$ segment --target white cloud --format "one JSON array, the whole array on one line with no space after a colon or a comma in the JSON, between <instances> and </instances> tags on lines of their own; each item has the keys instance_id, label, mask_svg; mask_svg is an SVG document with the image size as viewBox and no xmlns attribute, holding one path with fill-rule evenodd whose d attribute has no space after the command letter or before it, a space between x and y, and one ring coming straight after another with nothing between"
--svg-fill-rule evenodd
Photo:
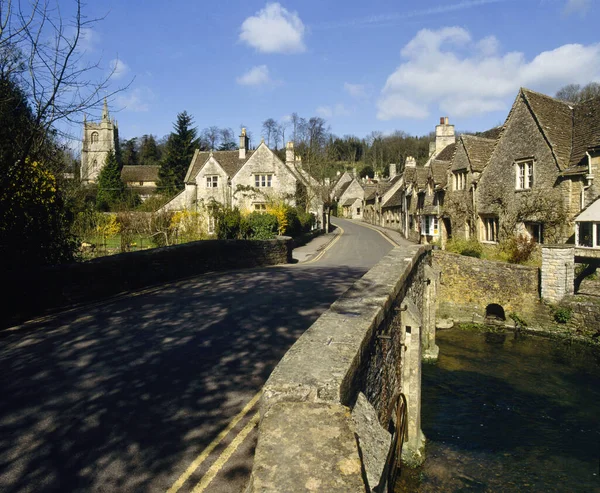
<instances>
[{"instance_id":1,"label":"white cloud","mask_svg":"<svg viewBox=\"0 0 600 493\"><path fill-rule=\"evenodd\" d=\"M270 76L268 67L264 65L254 67L244 74L236 79L237 83L241 85L252 86L259 86L268 84L272 83Z\"/></svg>"},{"instance_id":2,"label":"white cloud","mask_svg":"<svg viewBox=\"0 0 600 493\"><path fill-rule=\"evenodd\" d=\"M526 87L552 95L561 87L570 83L584 84L600 78L600 44L584 45L576 44L564 45L553 50L540 53L529 62L521 52L499 53L499 42L492 36L475 42L468 31L457 27L448 27L437 31L421 30L402 50L403 62L388 78L378 102L378 118L382 120L397 118L426 118L434 107L452 116L463 117L508 109L520 86Z\"/></svg>"},{"instance_id":3,"label":"white cloud","mask_svg":"<svg viewBox=\"0 0 600 493\"><path fill-rule=\"evenodd\" d=\"M119 108L134 112L147 112L150 108L150 103L154 100L155 96L152 90L147 87L137 87L137 88L120 93L116 98L116 103Z\"/></svg>"},{"instance_id":4,"label":"white cloud","mask_svg":"<svg viewBox=\"0 0 600 493\"><path fill-rule=\"evenodd\" d=\"M110 60L110 69L113 79L119 79L125 76L129 72L129 68L122 60L116 59Z\"/></svg>"},{"instance_id":5,"label":"white cloud","mask_svg":"<svg viewBox=\"0 0 600 493\"><path fill-rule=\"evenodd\" d=\"M339 103L333 106L320 106L316 109L316 113L320 116L324 118L329 118L341 116L350 116L352 113L352 111L344 106L343 104Z\"/></svg>"},{"instance_id":6,"label":"white cloud","mask_svg":"<svg viewBox=\"0 0 600 493\"><path fill-rule=\"evenodd\" d=\"M575 13L585 14L588 11L591 4L591 0L567 0L564 10L565 14L569 15Z\"/></svg>"},{"instance_id":7,"label":"white cloud","mask_svg":"<svg viewBox=\"0 0 600 493\"><path fill-rule=\"evenodd\" d=\"M305 50L303 39L305 31L305 27L297 13L288 11L278 3L267 3L267 5L254 16L248 17L242 24L239 39L259 51L266 53L290 53L301 52Z\"/></svg>"},{"instance_id":8,"label":"white cloud","mask_svg":"<svg viewBox=\"0 0 600 493\"><path fill-rule=\"evenodd\" d=\"M344 89L348 94L354 98L359 99L366 99L368 96L368 89L366 85L360 84L353 84L346 82L344 84Z\"/></svg>"},{"instance_id":9,"label":"white cloud","mask_svg":"<svg viewBox=\"0 0 600 493\"><path fill-rule=\"evenodd\" d=\"M101 41L101 38L99 34L91 28L84 28L86 27L80 29L78 42L77 47L78 51L82 52L89 51L87 52L94 51ZM76 36L77 32L73 27L69 27L67 32L67 36L72 39Z\"/></svg>"}]
</instances>

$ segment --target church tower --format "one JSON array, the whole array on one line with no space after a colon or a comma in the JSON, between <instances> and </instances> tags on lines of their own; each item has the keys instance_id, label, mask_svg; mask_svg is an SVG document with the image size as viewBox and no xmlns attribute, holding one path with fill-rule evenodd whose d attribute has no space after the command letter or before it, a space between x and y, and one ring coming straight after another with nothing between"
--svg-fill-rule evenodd
<instances>
[{"instance_id":1,"label":"church tower","mask_svg":"<svg viewBox=\"0 0 600 493\"><path fill-rule=\"evenodd\" d=\"M110 119L106 100L105 98L102 114L102 118L99 123L87 122L84 116L84 126L83 141L81 155L81 180L83 184L96 183L100 172L106 161L106 157L110 151L116 152L116 148L118 140L118 127L116 122Z\"/></svg>"}]
</instances>

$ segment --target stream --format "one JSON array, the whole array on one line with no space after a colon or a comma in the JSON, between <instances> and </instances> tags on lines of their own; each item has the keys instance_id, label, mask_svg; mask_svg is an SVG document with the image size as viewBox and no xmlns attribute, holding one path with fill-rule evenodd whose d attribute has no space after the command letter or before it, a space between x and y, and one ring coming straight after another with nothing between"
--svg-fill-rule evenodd
<instances>
[{"instance_id":1,"label":"stream","mask_svg":"<svg viewBox=\"0 0 600 493\"><path fill-rule=\"evenodd\" d=\"M422 430L427 438L426 463L416 470L403 469L396 485L396 492L541 492L600 492L600 349L580 344L506 332L486 332L453 329L438 332L437 337L440 353L437 364L423 364L422 399Z\"/></svg>"}]
</instances>

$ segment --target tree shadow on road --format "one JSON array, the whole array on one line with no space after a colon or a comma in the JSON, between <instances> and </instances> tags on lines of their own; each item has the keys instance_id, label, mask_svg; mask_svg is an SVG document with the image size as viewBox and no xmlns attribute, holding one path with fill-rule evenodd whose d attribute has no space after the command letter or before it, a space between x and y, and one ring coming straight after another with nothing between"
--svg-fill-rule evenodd
<instances>
[{"instance_id":1,"label":"tree shadow on road","mask_svg":"<svg viewBox=\"0 0 600 493\"><path fill-rule=\"evenodd\" d=\"M0 334L0 490L5 492L40 491L165 491L259 389L290 345L367 269L307 266L252 269L204 276L167 285L160 290L62 314L35 328Z\"/></svg>"}]
</instances>

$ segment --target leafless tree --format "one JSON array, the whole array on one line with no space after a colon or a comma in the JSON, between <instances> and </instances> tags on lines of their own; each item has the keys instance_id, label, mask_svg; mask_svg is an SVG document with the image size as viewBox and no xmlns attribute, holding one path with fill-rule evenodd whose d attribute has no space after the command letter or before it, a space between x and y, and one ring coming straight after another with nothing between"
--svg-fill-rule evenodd
<instances>
[{"instance_id":1,"label":"leafless tree","mask_svg":"<svg viewBox=\"0 0 600 493\"><path fill-rule=\"evenodd\" d=\"M206 141L209 146L209 150L215 150L219 142L221 136L221 132L218 126L211 126L206 128L202 131L202 138Z\"/></svg>"},{"instance_id":2,"label":"leafless tree","mask_svg":"<svg viewBox=\"0 0 600 493\"><path fill-rule=\"evenodd\" d=\"M85 61L81 48L81 43L85 32L93 27L101 18L87 19L82 12L83 4L81 0L75 0L73 15L68 18L63 17L58 0L34 0L30 2L18 0L0 0L0 57L2 61L2 76L15 76L15 71L30 101L34 115L34 127L43 131L32 132L24 147L20 161L24 161L34 146L42 144L35 139L45 139L51 134L50 130L57 131L55 124L60 121L81 124L81 113L98 108L104 98L110 98L128 86L112 90L108 84L117 66L107 73L103 71L98 62L90 63Z\"/></svg>"},{"instance_id":3,"label":"leafless tree","mask_svg":"<svg viewBox=\"0 0 600 493\"><path fill-rule=\"evenodd\" d=\"M269 118L262 123L263 136L267 142L267 146L270 147L272 139L275 141L275 146L277 146L277 141L276 143L277 138L278 126L277 122L272 118Z\"/></svg>"}]
</instances>

